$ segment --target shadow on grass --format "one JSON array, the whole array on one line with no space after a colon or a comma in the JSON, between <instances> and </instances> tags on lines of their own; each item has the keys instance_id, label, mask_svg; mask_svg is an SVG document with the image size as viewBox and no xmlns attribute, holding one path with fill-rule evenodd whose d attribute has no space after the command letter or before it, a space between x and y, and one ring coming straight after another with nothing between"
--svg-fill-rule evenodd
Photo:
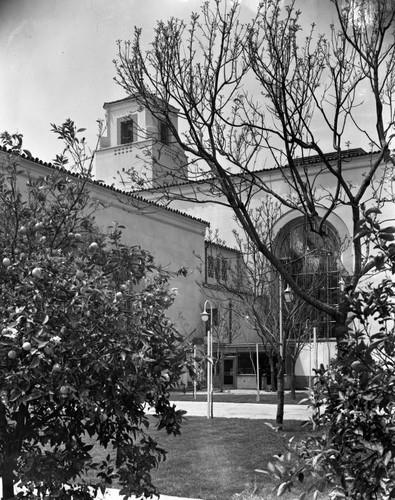
<instances>
[{"instance_id":1,"label":"shadow on grass","mask_svg":"<svg viewBox=\"0 0 395 500\"><path fill-rule=\"evenodd\" d=\"M311 433L311 429L302 426L300 421L286 421L283 431L278 433L269 428L264 422L259 420L218 418L210 420L200 417L189 417L183 426L182 435L177 437L166 436L156 431L152 433L168 452L167 460L152 474L154 482L162 494L198 498L205 500L218 500L231 499L234 494L242 492L246 487L255 488L262 493L261 498L267 500L275 484L268 476L253 472L259 468L264 468L273 455L284 452L284 442L293 436L299 440Z\"/></svg>"},{"instance_id":2,"label":"shadow on grass","mask_svg":"<svg viewBox=\"0 0 395 500\"><path fill-rule=\"evenodd\" d=\"M234 495L244 493L235 497L234 500L269 500L277 498L272 491L276 483L271 477L254 471L264 468L273 455L284 452L284 445L293 435L297 441L312 434L311 427L302 426L302 422L298 420L285 421L283 431L276 432L264 422L274 425L275 421L269 421L234 418L220 418L210 419L190 416L186 418L183 424L180 436L167 435L163 430L159 431L155 428L156 418L150 417L150 433L168 453L165 461L159 464L159 468L152 471L153 481L161 494L173 496L196 498L204 500L231 500ZM97 448L94 453L97 461L104 460L109 451ZM290 496L283 496L284 500L298 497L297 490ZM112 487L120 487L114 483Z\"/></svg>"}]
</instances>

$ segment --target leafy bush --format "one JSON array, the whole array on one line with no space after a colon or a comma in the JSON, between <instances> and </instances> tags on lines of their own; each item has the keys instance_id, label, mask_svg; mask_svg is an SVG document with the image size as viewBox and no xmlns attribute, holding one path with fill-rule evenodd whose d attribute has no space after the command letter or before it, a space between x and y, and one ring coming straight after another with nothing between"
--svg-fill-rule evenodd
<instances>
[{"instance_id":1,"label":"leafy bush","mask_svg":"<svg viewBox=\"0 0 395 500\"><path fill-rule=\"evenodd\" d=\"M303 493L300 498L309 498L313 491L315 496L329 485L330 489L329 498L380 499L395 498L395 355L394 307L395 285L392 279L395 269L395 258L394 227L381 227L372 217L380 211L371 209L365 212L365 218L361 222L361 232L375 249L370 268L375 271L374 280L355 292L344 296L348 312L348 330L346 336L339 341L338 357L329 368L321 367L317 374L314 389L310 396L310 402L313 409L313 423L320 433L300 443L289 443L287 460L276 456L267 468L280 479L279 494L291 489L297 479L302 480L307 475L312 475L315 479L309 490Z\"/></svg>"},{"instance_id":2,"label":"leafy bush","mask_svg":"<svg viewBox=\"0 0 395 500\"><path fill-rule=\"evenodd\" d=\"M174 299L167 286L169 276L156 267L150 254L136 247L128 247L121 243L122 228L115 226L105 233L96 227L94 216L99 207L91 197L88 188L89 177L83 175L72 177L61 169L46 177L30 178L21 166L20 157L22 142L20 136L3 135L3 140L10 149L3 162L0 180L0 471L2 476L4 499L13 498L13 482L18 479L25 488L25 497L91 498L99 486L103 488L115 479L121 484L123 494L150 494L156 491L149 472L165 457L165 451L145 432L148 425L147 406L154 407L158 420L158 427L178 435L183 414L169 403L169 390L177 383L185 361L185 351L179 345L180 337L164 313ZM98 445L115 447L115 454L101 464L95 464L85 437L96 437ZM66 483L75 481L87 468L98 469L98 478L92 489L83 484L65 488Z\"/></svg>"}]
</instances>

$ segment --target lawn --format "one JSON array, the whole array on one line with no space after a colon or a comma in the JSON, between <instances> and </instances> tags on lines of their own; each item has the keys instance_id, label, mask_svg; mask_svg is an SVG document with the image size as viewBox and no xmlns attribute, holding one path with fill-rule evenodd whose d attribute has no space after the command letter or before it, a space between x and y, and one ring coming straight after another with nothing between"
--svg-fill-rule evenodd
<instances>
[{"instance_id":1,"label":"lawn","mask_svg":"<svg viewBox=\"0 0 395 500\"><path fill-rule=\"evenodd\" d=\"M216 418L211 420L201 417L188 417L183 424L181 436L169 436L163 430L157 431L154 427L151 433L168 452L167 459L152 474L154 483L162 494L197 498L205 500L230 500L234 494L242 492L246 487L256 486L260 493L259 498L266 500L277 498L271 492L275 484L268 476L253 472L258 468L263 468L272 455L282 453L284 441L295 435L298 440L304 438L311 430L301 426L301 421L285 421L284 431L278 434L260 420ZM282 498L294 498L298 495L294 492L290 495ZM109 452L104 451L101 459Z\"/></svg>"},{"instance_id":2,"label":"lawn","mask_svg":"<svg viewBox=\"0 0 395 500\"><path fill-rule=\"evenodd\" d=\"M241 492L248 486L257 486L261 490L261 499L277 498L270 493L275 483L270 481L269 477L255 472L255 469L264 467L273 454L282 453L284 441L295 435L299 440L310 432L297 421L286 421L284 432L276 433L261 420L216 418L211 420L201 417L188 417L183 427L181 436L175 437L154 432L159 441L168 452L168 458L153 474L154 482L162 494L199 498L205 500L230 500L233 495Z\"/></svg>"}]
</instances>

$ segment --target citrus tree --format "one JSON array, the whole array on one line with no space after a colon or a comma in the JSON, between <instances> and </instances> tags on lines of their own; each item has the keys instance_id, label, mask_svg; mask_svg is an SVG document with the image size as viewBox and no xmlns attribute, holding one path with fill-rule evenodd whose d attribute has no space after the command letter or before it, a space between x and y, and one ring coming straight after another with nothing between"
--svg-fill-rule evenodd
<instances>
[{"instance_id":1,"label":"citrus tree","mask_svg":"<svg viewBox=\"0 0 395 500\"><path fill-rule=\"evenodd\" d=\"M174 299L167 288L168 276L155 265L149 253L136 247L129 248L121 242L122 228L115 225L105 233L97 228L94 217L99 207L89 194L89 175L72 176L62 169L55 169L48 177L28 178L20 162L22 136L3 134L3 158L0 181L0 469L3 482L3 499L14 498L13 486L18 479L29 499L41 494L48 498L91 498L99 487L104 487L116 480L125 495L155 493L149 472L165 457L165 451L148 435L149 419L146 409L153 407L158 427L178 435L183 412L170 405L168 391L178 381L185 359L179 336L164 312ZM94 449L98 446L108 448L108 458L100 463L95 463ZM97 470L97 477L90 486L83 479L88 468Z\"/></svg>"}]
</instances>

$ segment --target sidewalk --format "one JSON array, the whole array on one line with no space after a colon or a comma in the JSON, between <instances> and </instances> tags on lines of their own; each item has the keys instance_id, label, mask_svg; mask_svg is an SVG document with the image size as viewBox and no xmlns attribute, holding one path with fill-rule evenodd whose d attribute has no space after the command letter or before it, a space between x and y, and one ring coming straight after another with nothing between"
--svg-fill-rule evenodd
<instances>
[{"instance_id":1,"label":"sidewalk","mask_svg":"<svg viewBox=\"0 0 395 500\"><path fill-rule=\"evenodd\" d=\"M124 496L119 494L119 490L114 488L108 488L103 496L102 492L97 495L96 500L123 500ZM190 498L178 497L163 495L158 496L153 498L153 500L201 500L199 499L194 499ZM3 497L2 486L2 480L0 476L0 499L4 498ZM16 494L21 490L14 486L15 494ZM144 499L139 499L135 497L131 497L130 500L142 500Z\"/></svg>"},{"instance_id":2,"label":"sidewalk","mask_svg":"<svg viewBox=\"0 0 395 500\"><path fill-rule=\"evenodd\" d=\"M223 403L216 401L214 396L213 409L213 417L230 418L262 419L271 420L276 419L277 405L273 404L235 403ZM207 416L207 402L185 401L171 401L176 405L177 409L181 409L187 411L186 417L191 416L197 416L202 417ZM297 420L308 420L311 414L307 405L287 404L284 407L284 419Z\"/></svg>"}]
</instances>

